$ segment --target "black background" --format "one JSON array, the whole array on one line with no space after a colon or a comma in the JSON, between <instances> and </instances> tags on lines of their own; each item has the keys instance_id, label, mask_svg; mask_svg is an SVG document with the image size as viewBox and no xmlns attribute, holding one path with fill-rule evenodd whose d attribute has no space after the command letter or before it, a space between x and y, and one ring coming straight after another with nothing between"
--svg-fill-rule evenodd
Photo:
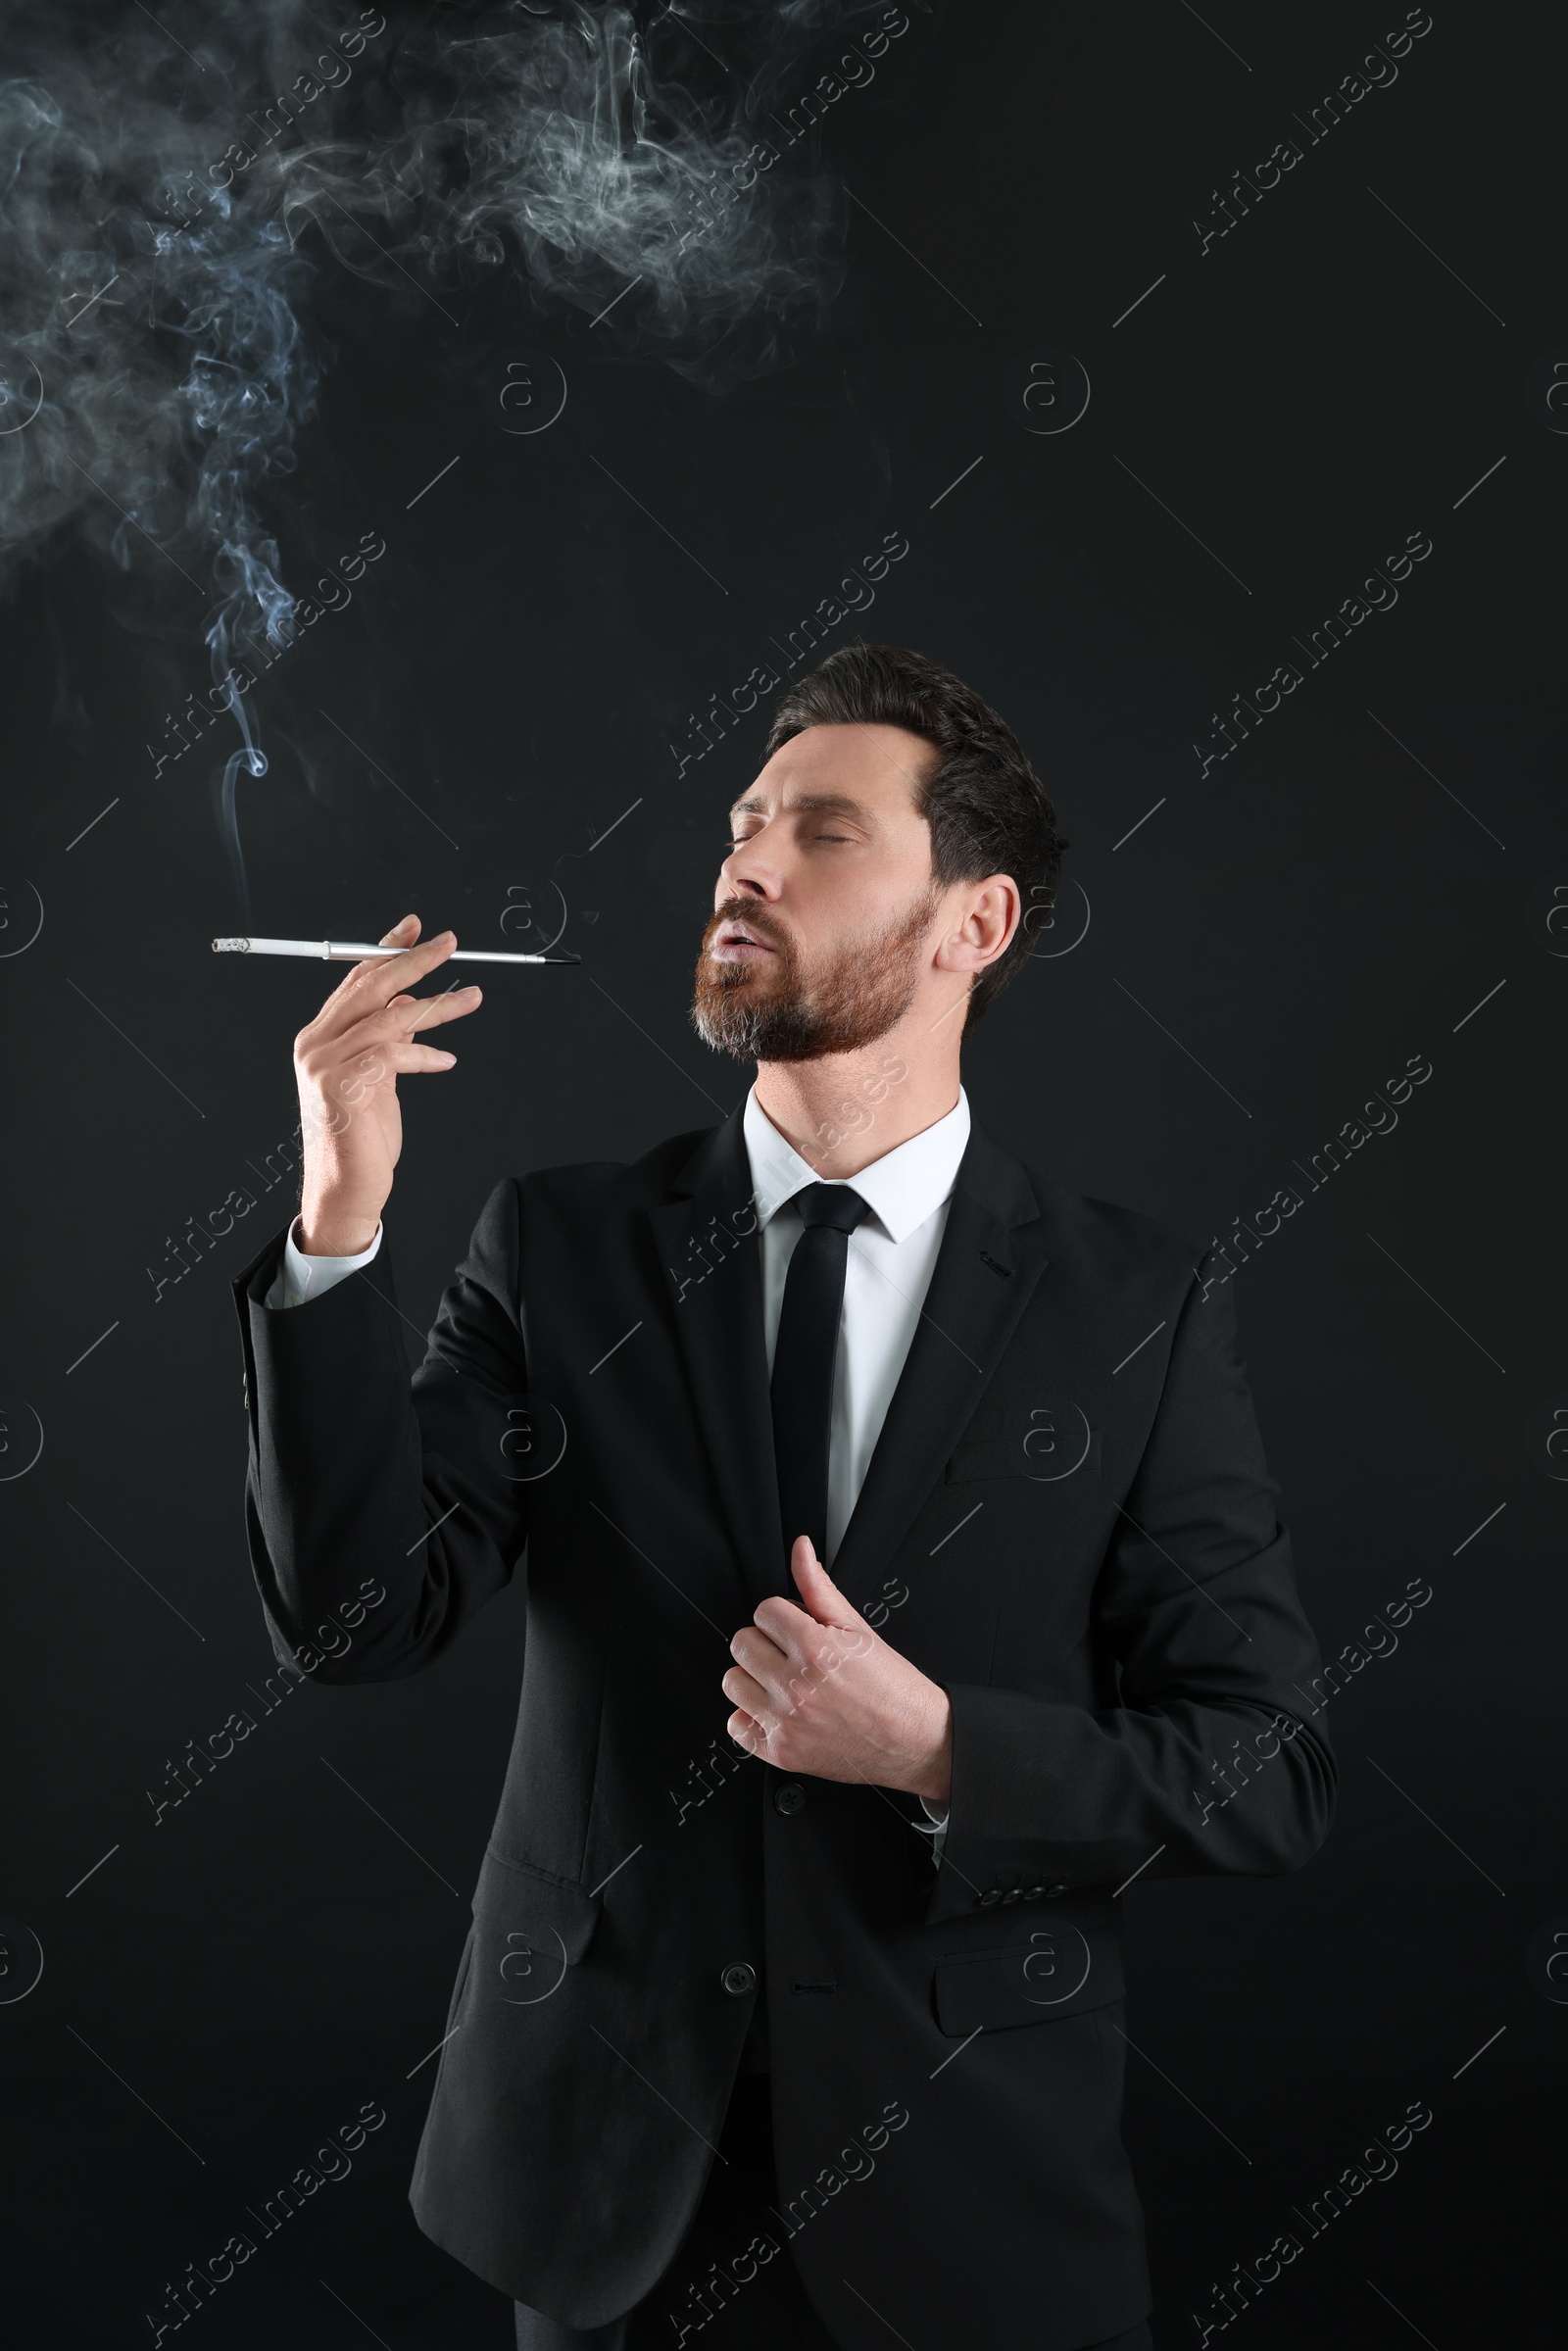
<instances>
[{"instance_id":1,"label":"black background","mask_svg":"<svg viewBox=\"0 0 1568 2351\"><path fill-rule=\"evenodd\" d=\"M2 1391L41 1419L42 1457L1 1489L9 1820L0 1909L41 1938L43 1980L0 2014L7 2087L9 2285L29 2344L120 2343L367 2099L387 2124L192 2323L212 2344L508 2344L511 2308L416 2231L405 2191L516 1699L521 1590L438 1670L401 1685L294 1694L157 1828L147 1791L272 1668L242 1543L240 1358L227 1280L292 1210L282 1184L155 1298L172 1248L292 1131L291 1036L335 976L320 965L212 959L214 932L375 936L406 908L495 947L508 892L556 882L580 968L496 973L450 1077L406 1084L408 1138L392 1208L405 1311L422 1329L490 1184L506 1170L638 1152L735 1105L751 1074L697 1044L685 1008L729 803L757 768L761 711L678 774L692 713L735 684L890 531L909 542L856 629L945 660L1008 715L1052 787L1092 920L1077 948L1037 960L975 1035L963 1075L978 1118L1025 1158L1207 1243L1293 1183L1304 1204L1237 1273L1243 1343L1311 1619L1329 1656L1418 1576L1433 1598L1332 1703L1342 1810L1322 1856L1287 1882L1179 1882L1129 1890L1129 2140L1149 2214L1160 2345L1198 2339L1190 2314L1417 2099L1433 2124L1237 2324L1255 2345L1548 2343L1565 2010L1526 1969L1530 1936L1562 1913L1562 1492L1529 1424L1568 1384L1561 1352L1561 999L1568 972L1528 910L1562 848L1559 544L1567 444L1530 412L1526 372L1567 340L1559 261L1561 55L1540 15L1442 8L1387 87L1313 146L1294 123L1404 12L1341 6L1272 15L1170 5L938 7L829 116L822 152L850 189L846 288L790 364L719 397L517 288L454 314L323 270L315 304L336 349L283 530L290 583L373 531L388 553L256 691L270 773L240 787L250 904L242 906L213 809L225 729L152 779L165 711L207 684L200 612L62 544L25 574L6 615L7 868L42 895L42 933L0 966L10 1107ZM1414 531L1434 552L1236 754L1201 776L1193 745ZM1006 368L1048 349L1076 354L1094 390L1069 433L1028 433L1003 403ZM1312 1192L1298 1169L1413 1054L1433 1063L1397 1124ZM553 355L570 387L561 420L532 437L499 429L496 369L519 352ZM1230 235L1199 250L1214 190L1293 135L1304 158Z\"/></svg>"}]
</instances>

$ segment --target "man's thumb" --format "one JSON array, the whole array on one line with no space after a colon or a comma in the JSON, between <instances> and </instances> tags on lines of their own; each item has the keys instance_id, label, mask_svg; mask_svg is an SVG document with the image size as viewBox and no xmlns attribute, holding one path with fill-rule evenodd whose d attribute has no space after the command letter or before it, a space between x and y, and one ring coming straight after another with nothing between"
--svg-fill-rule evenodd
<instances>
[{"instance_id":1,"label":"man's thumb","mask_svg":"<svg viewBox=\"0 0 1568 2351\"><path fill-rule=\"evenodd\" d=\"M792 1554L792 1570L804 1606L816 1621L825 1625L844 1628L860 1625L862 1621L858 1613L838 1589L818 1557L809 1537L797 1538Z\"/></svg>"}]
</instances>

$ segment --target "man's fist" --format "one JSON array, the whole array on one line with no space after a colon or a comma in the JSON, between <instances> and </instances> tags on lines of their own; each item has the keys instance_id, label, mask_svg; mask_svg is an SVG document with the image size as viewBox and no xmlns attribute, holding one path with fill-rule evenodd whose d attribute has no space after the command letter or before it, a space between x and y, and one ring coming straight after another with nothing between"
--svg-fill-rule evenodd
<instances>
[{"instance_id":1,"label":"man's fist","mask_svg":"<svg viewBox=\"0 0 1568 2351\"><path fill-rule=\"evenodd\" d=\"M946 1693L881 1639L839 1592L804 1535L793 1544L792 1569L803 1606L781 1596L765 1599L729 1644L736 1663L723 1675L722 1689L736 1708L726 1727L735 1742L784 1771L830 1780L906 1790L938 1806L949 1801L952 1752L951 1706Z\"/></svg>"}]
</instances>

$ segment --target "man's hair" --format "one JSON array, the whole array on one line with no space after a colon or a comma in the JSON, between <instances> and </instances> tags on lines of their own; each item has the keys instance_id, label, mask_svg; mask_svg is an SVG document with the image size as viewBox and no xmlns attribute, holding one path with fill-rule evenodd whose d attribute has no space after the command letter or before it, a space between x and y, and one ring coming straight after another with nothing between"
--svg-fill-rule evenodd
<instances>
[{"instance_id":1,"label":"man's hair","mask_svg":"<svg viewBox=\"0 0 1568 2351\"><path fill-rule=\"evenodd\" d=\"M954 673L920 654L898 647L853 643L834 652L814 670L788 687L775 708L763 757L769 758L795 735L815 724L888 724L923 738L942 755L936 766L915 789L915 807L931 827L933 884L941 888L1005 871L1017 881L1024 906L1020 924L1004 954L978 975L970 992L965 1025L970 1028L1029 957L1034 937L1051 916L1061 857L1068 844L1057 831L1052 801L1011 730L995 710Z\"/></svg>"}]
</instances>

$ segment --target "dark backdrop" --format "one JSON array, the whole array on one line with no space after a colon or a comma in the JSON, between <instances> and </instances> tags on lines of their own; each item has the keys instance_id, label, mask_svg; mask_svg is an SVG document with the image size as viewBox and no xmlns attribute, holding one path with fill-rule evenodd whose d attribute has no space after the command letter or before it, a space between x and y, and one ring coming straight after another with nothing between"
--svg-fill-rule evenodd
<instances>
[{"instance_id":1,"label":"dark backdrop","mask_svg":"<svg viewBox=\"0 0 1568 2351\"><path fill-rule=\"evenodd\" d=\"M1353 1648L1328 1718L1344 1774L1338 1826L1300 1876L1130 1888L1130 2140L1149 2211L1161 2344L1198 2340L1191 2314L1417 2100L1433 2121L1237 2324L1256 2345L1548 2343L1566 1990L1546 1965L1561 1885L1562 1488L1546 1432L1568 1376L1561 1354L1561 954L1546 913L1562 848L1559 548L1567 444L1526 377L1568 341L1555 242L1562 58L1541 17L1442 9L1385 86L1313 143L1310 109L1403 14L1338 5L1263 23L1217 1L1206 22L1184 5L938 7L829 116L822 152L851 189L846 288L789 363L722 397L514 290L453 314L342 277L319 294L336 354L292 491L283 559L293 584L371 532L387 552L255 693L271 771L239 792L250 899L242 905L212 799L227 728L153 774L167 713L208 681L197 626L63 543L25 574L7 613L9 940L42 932L0 963L8 1065L5 1603L8 2283L31 2345L147 2341L144 2314L368 2103L386 2122L192 2324L214 2344L506 2345L510 2307L417 2234L404 2196L517 1694L522 1591L435 1671L394 1687L300 1691L263 1712L270 1656L241 1540L244 1425L229 1276L289 1215L290 1039L335 975L320 965L213 959L215 932L374 935L409 906L472 944L515 944L521 906L582 955L578 969L496 973L449 1079L407 1084L407 1142L392 1207L411 1355L490 1184L509 1169L637 1152L730 1110L750 1076L698 1045L684 1012L729 800L756 771L765 713L693 731L890 532L908 541L865 610L831 628L924 649L996 701L1051 783L1070 844L1059 922L964 1055L975 1112L1009 1149L1208 1246L1293 1186L1301 1202L1272 1237L1232 1248L1242 1340L1312 1621L1333 1657L1415 1579L1431 1595L1378 1656ZM1398 592L1312 667L1311 632L1415 533L1432 543ZM509 433L496 388L519 353L564 370L567 405L548 431ZM1311 1157L1415 1056L1431 1073L1331 1177ZM1064 414L1077 359L1093 394L1070 431L1026 430L1017 385L1049 354ZM166 1768L241 1707L258 1727L176 1810ZM1214 715L1294 661L1302 682L1221 761ZM1216 194L1289 137L1302 159L1221 238Z\"/></svg>"}]
</instances>

